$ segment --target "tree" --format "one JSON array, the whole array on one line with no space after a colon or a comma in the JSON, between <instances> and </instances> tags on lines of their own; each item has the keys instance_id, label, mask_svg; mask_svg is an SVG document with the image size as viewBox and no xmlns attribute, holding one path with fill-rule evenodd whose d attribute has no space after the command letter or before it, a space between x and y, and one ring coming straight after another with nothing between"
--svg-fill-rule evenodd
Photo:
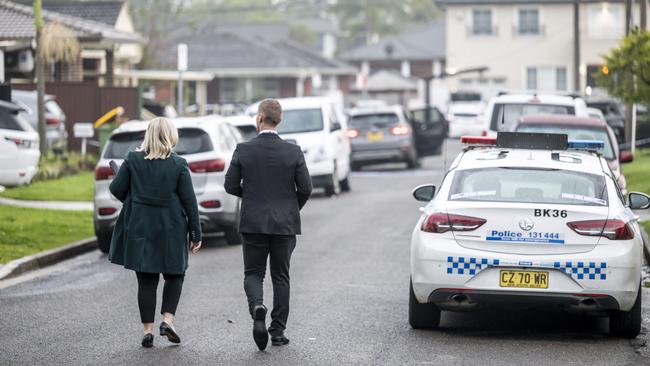
<instances>
[{"instance_id":1,"label":"tree","mask_svg":"<svg viewBox=\"0 0 650 366\"><path fill-rule=\"evenodd\" d=\"M611 50L609 54L604 56L605 64L596 76L597 81L599 86L606 88L609 94L618 98L625 103L637 103L646 105L650 105L650 33L639 29L633 29L630 34L623 39L619 47Z\"/></svg>"}]
</instances>

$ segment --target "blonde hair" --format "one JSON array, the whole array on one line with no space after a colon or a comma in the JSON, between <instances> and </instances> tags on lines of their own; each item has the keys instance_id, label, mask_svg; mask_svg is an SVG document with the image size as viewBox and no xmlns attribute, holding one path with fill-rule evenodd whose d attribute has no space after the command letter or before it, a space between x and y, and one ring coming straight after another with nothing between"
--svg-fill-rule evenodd
<instances>
[{"instance_id":1,"label":"blonde hair","mask_svg":"<svg viewBox=\"0 0 650 366\"><path fill-rule=\"evenodd\" d=\"M176 128L169 119L160 117L161 118L155 118L150 121L145 134L143 143L140 148L146 153L145 159L151 160L168 158L178 142L178 132Z\"/></svg>"}]
</instances>

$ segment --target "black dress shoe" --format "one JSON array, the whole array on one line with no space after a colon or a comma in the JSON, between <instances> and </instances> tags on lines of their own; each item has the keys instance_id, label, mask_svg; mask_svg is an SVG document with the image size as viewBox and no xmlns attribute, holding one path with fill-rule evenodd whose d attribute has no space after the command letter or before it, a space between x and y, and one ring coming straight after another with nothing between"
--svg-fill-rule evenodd
<instances>
[{"instance_id":1,"label":"black dress shoe","mask_svg":"<svg viewBox=\"0 0 650 366\"><path fill-rule=\"evenodd\" d=\"M267 311L267 308L263 305L256 305L253 309L253 317L254 321L253 330L253 336L254 340L260 351L263 351L267 347L268 341L268 334L265 323L265 319Z\"/></svg>"},{"instance_id":2,"label":"black dress shoe","mask_svg":"<svg viewBox=\"0 0 650 366\"><path fill-rule=\"evenodd\" d=\"M165 322L162 322L160 326L160 335L162 336L166 336L169 341L173 343L181 343L181 340L177 333Z\"/></svg>"},{"instance_id":3,"label":"black dress shoe","mask_svg":"<svg viewBox=\"0 0 650 366\"><path fill-rule=\"evenodd\" d=\"M151 348L153 345L154 338L153 334L149 333L148 333L144 335L144 336L141 343L143 347L147 348Z\"/></svg>"},{"instance_id":4,"label":"black dress shoe","mask_svg":"<svg viewBox=\"0 0 650 366\"><path fill-rule=\"evenodd\" d=\"M281 346L289 344L289 340L286 336L282 335L278 335L280 336L271 336L271 341L273 346Z\"/></svg>"}]
</instances>

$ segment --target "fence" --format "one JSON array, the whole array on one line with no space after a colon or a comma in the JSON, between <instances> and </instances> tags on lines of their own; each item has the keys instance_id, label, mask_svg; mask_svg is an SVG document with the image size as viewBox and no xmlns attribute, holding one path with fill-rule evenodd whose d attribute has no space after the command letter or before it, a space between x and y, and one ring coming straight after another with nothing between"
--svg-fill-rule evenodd
<instances>
[{"instance_id":1,"label":"fence","mask_svg":"<svg viewBox=\"0 0 650 366\"><path fill-rule=\"evenodd\" d=\"M46 84L46 94L55 96L57 102L66 114L66 129L68 133L68 147L72 150L80 150L82 140L74 138L73 129L74 123L83 122L93 122L110 110L118 106L123 106L127 119L139 119L140 107L140 102L138 89L129 87L100 87L94 82L58 82ZM36 90L35 84L15 84L11 87L18 90ZM96 133L95 139L99 138Z\"/></svg>"}]
</instances>

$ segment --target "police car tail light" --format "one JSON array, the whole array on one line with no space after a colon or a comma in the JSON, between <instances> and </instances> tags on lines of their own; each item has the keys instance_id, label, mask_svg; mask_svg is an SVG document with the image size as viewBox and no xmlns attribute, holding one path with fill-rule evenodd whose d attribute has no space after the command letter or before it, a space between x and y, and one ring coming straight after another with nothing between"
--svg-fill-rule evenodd
<instances>
[{"instance_id":1,"label":"police car tail light","mask_svg":"<svg viewBox=\"0 0 650 366\"><path fill-rule=\"evenodd\" d=\"M441 213L433 213L426 218L423 222L421 228L422 231L434 233L444 233L450 231L471 231L476 229L483 225L486 221L485 219L461 215Z\"/></svg>"},{"instance_id":2,"label":"police car tail light","mask_svg":"<svg viewBox=\"0 0 650 366\"><path fill-rule=\"evenodd\" d=\"M190 170L195 173L219 172L224 170L226 162L222 159L212 159L214 160L209 160L193 162L188 164Z\"/></svg>"},{"instance_id":3,"label":"police car tail light","mask_svg":"<svg viewBox=\"0 0 650 366\"><path fill-rule=\"evenodd\" d=\"M605 237L611 240L629 240L634 238L634 232L629 223L617 219L613 220L591 220L571 222L566 224L575 232L581 235L588 236L600 236Z\"/></svg>"},{"instance_id":4,"label":"police car tail light","mask_svg":"<svg viewBox=\"0 0 650 366\"><path fill-rule=\"evenodd\" d=\"M462 136L460 140L460 142L464 144L475 145L496 145L497 141L497 139L493 137L479 136Z\"/></svg>"}]
</instances>

